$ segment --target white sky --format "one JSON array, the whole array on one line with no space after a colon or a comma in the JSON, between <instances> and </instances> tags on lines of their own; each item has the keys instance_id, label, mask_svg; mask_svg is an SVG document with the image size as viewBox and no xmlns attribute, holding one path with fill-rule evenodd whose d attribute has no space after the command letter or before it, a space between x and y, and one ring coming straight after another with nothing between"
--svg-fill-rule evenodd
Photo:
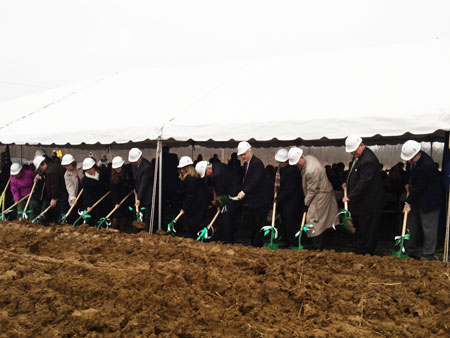
<instances>
[{"instance_id":1,"label":"white sky","mask_svg":"<svg viewBox=\"0 0 450 338\"><path fill-rule=\"evenodd\" d=\"M450 0L295 0L291 1L273 0L92 0L0 0L0 101L107 73L139 68L198 63L281 54L292 52L310 52L408 41L427 40L437 38L450 38Z\"/></svg>"}]
</instances>

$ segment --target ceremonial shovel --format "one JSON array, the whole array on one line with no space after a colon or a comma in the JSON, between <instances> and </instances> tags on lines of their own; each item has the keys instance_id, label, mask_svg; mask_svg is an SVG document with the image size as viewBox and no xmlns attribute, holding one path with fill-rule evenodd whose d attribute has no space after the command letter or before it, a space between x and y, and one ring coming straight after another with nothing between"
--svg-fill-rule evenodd
<instances>
[{"instance_id":1,"label":"ceremonial shovel","mask_svg":"<svg viewBox=\"0 0 450 338\"><path fill-rule=\"evenodd\" d=\"M77 223L82 219L84 220L83 223L84 224L86 223L86 219L92 217L89 214L98 204L110 194L110 191L109 191L104 195L92 206L90 211L85 210L81 212L80 210L78 213L81 216L73 223L73 227L76 227Z\"/></svg>"},{"instance_id":2,"label":"ceremonial shovel","mask_svg":"<svg viewBox=\"0 0 450 338\"><path fill-rule=\"evenodd\" d=\"M182 215L181 211L167 226L167 229L166 234L175 237L176 233L176 231L174 227L175 224Z\"/></svg>"},{"instance_id":3,"label":"ceremonial shovel","mask_svg":"<svg viewBox=\"0 0 450 338\"><path fill-rule=\"evenodd\" d=\"M10 212L12 212L12 209L24 200L28 198L29 196L29 194L23 197L23 198L16 202L12 205L3 211L3 214L0 216L1 220L6 220L6 215Z\"/></svg>"},{"instance_id":4,"label":"ceremonial shovel","mask_svg":"<svg viewBox=\"0 0 450 338\"><path fill-rule=\"evenodd\" d=\"M314 232L313 225L309 224L305 225L306 217L307 213L306 210L303 214L302 220L301 224L300 229L295 235L295 237L298 237L298 247L293 247L290 249L295 250L299 250L304 249L304 247L301 243L302 232L308 232L306 231L311 230L313 234Z\"/></svg>"},{"instance_id":5,"label":"ceremonial shovel","mask_svg":"<svg viewBox=\"0 0 450 338\"><path fill-rule=\"evenodd\" d=\"M276 196L277 198L277 194L275 191L274 198L271 225L266 226L262 227L261 231L264 231L264 236L268 235L270 232L270 242L264 244L265 247L269 247L270 249L275 250L279 248L279 243L275 242L276 239L278 239L278 231L275 225L276 207L277 203Z\"/></svg>"},{"instance_id":6,"label":"ceremonial shovel","mask_svg":"<svg viewBox=\"0 0 450 338\"><path fill-rule=\"evenodd\" d=\"M25 206L22 212L20 212L18 213L22 215L21 219L23 220L27 220L28 219L28 215L27 214L31 213L31 210L27 211L28 206L35 188L37 181L36 179L33 184L32 188L29 195Z\"/></svg>"},{"instance_id":7,"label":"ceremonial shovel","mask_svg":"<svg viewBox=\"0 0 450 338\"><path fill-rule=\"evenodd\" d=\"M133 192L133 190L132 190L121 200L119 204L115 206L107 216L102 218L98 221L98 224L97 229L101 229L99 228L105 223L108 229L111 224L110 216L118 209L120 208L120 207L128 198Z\"/></svg>"},{"instance_id":8,"label":"ceremonial shovel","mask_svg":"<svg viewBox=\"0 0 450 338\"><path fill-rule=\"evenodd\" d=\"M202 243L205 239L209 239L212 238L214 234L214 230L213 225L222 209L218 208L216 213L214 217L208 226L207 226L202 230L197 233L198 236L197 241L202 241ZM211 229L211 233L210 231Z\"/></svg>"},{"instance_id":9,"label":"ceremonial shovel","mask_svg":"<svg viewBox=\"0 0 450 338\"><path fill-rule=\"evenodd\" d=\"M410 234L408 233L406 234L407 230L406 227L407 223L408 211L405 211L404 214L403 221L402 232L401 236L396 236L395 239L395 246L399 245L399 250L397 251L393 250L391 254L395 257L398 257L402 259L408 257L405 252L404 245L404 240L409 240L410 238Z\"/></svg>"},{"instance_id":10,"label":"ceremonial shovel","mask_svg":"<svg viewBox=\"0 0 450 338\"><path fill-rule=\"evenodd\" d=\"M84 190L85 189L81 189L81 190L78 194L74 202L66 214L62 214L59 223L63 223L66 222L68 217L71 213L78 201L82 194Z\"/></svg>"},{"instance_id":11,"label":"ceremonial shovel","mask_svg":"<svg viewBox=\"0 0 450 338\"><path fill-rule=\"evenodd\" d=\"M344 209L341 209L337 216L342 215L343 215L342 219L342 223L345 229L346 229L353 234L355 234L356 229L355 228L352 221L351 214L348 210L348 202L344 202ZM344 197L347 197L347 187L344 187Z\"/></svg>"}]
</instances>

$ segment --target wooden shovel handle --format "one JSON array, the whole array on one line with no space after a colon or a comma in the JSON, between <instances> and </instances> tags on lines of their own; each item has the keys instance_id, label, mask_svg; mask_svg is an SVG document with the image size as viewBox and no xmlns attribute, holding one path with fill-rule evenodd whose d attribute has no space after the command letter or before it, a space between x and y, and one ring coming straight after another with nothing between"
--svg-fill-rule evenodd
<instances>
[{"instance_id":1,"label":"wooden shovel handle","mask_svg":"<svg viewBox=\"0 0 450 338\"><path fill-rule=\"evenodd\" d=\"M344 189L344 197L348 197L347 190L347 186L345 186ZM348 202L344 202L344 208L347 212L348 210Z\"/></svg>"},{"instance_id":2,"label":"wooden shovel handle","mask_svg":"<svg viewBox=\"0 0 450 338\"><path fill-rule=\"evenodd\" d=\"M139 213L139 206L136 204L138 200L137 193L135 189L134 188L135 202L135 207L136 213Z\"/></svg>"},{"instance_id":3,"label":"wooden shovel handle","mask_svg":"<svg viewBox=\"0 0 450 338\"><path fill-rule=\"evenodd\" d=\"M302 220L301 223L301 228L303 228L306 221L306 217L307 213L306 210L303 214Z\"/></svg>"},{"instance_id":4,"label":"wooden shovel handle","mask_svg":"<svg viewBox=\"0 0 450 338\"><path fill-rule=\"evenodd\" d=\"M120 207L129 197L129 196L135 191L133 190L131 191L120 201L118 205L116 205L106 217L107 218L109 218L116 210L120 208Z\"/></svg>"},{"instance_id":5,"label":"wooden shovel handle","mask_svg":"<svg viewBox=\"0 0 450 338\"><path fill-rule=\"evenodd\" d=\"M74 202L68 211L65 217L67 218L71 213L78 201L82 194L84 190L85 189L81 189L81 190L78 194Z\"/></svg>"},{"instance_id":6,"label":"wooden shovel handle","mask_svg":"<svg viewBox=\"0 0 450 338\"><path fill-rule=\"evenodd\" d=\"M50 205L39 215L41 216L45 215L47 211L51 208L53 207Z\"/></svg>"},{"instance_id":7,"label":"wooden shovel handle","mask_svg":"<svg viewBox=\"0 0 450 338\"><path fill-rule=\"evenodd\" d=\"M3 213L7 212L13 208L17 205L24 200L29 197L30 194L27 194L27 195L23 197L23 198L16 202L12 205L6 209L5 209Z\"/></svg>"},{"instance_id":8,"label":"wooden shovel handle","mask_svg":"<svg viewBox=\"0 0 450 338\"><path fill-rule=\"evenodd\" d=\"M88 212L85 213L87 214L91 213L89 212L91 211L100 203L110 194L110 191L109 191L101 197L95 204L90 207L92 209Z\"/></svg>"},{"instance_id":9,"label":"wooden shovel handle","mask_svg":"<svg viewBox=\"0 0 450 338\"><path fill-rule=\"evenodd\" d=\"M2 193L2 195L6 193L7 190L11 180L11 176L10 176L4 189Z\"/></svg>"},{"instance_id":10,"label":"wooden shovel handle","mask_svg":"<svg viewBox=\"0 0 450 338\"><path fill-rule=\"evenodd\" d=\"M274 199L273 206L272 217L271 226L274 227L275 225L276 209L277 201L276 197L277 199L277 193L275 190L274 195Z\"/></svg>"},{"instance_id":11,"label":"wooden shovel handle","mask_svg":"<svg viewBox=\"0 0 450 338\"><path fill-rule=\"evenodd\" d=\"M214 217L210 223L207 227L207 229L210 229L211 228L218 217L220 213L221 210L220 209L219 207Z\"/></svg>"},{"instance_id":12,"label":"wooden shovel handle","mask_svg":"<svg viewBox=\"0 0 450 338\"><path fill-rule=\"evenodd\" d=\"M179 218L184 214L180 212L176 217L175 216L174 222L177 222Z\"/></svg>"},{"instance_id":13,"label":"wooden shovel handle","mask_svg":"<svg viewBox=\"0 0 450 338\"><path fill-rule=\"evenodd\" d=\"M33 193L36 185L37 184L37 180L34 181L34 182L28 198L25 206L23 211L24 213L26 212Z\"/></svg>"},{"instance_id":14,"label":"wooden shovel handle","mask_svg":"<svg viewBox=\"0 0 450 338\"><path fill-rule=\"evenodd\" d=\"M406 229L408 214L410 212L406 211L405 210L403 220L402 231L402 235L403 237L406 233Z\"/></svg>"}]
</instances>

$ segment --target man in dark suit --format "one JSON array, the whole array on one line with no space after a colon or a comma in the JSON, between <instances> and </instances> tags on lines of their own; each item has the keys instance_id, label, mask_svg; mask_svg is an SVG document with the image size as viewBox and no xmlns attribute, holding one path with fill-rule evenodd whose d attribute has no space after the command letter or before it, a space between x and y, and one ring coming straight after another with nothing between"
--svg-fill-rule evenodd
<instances>
[{"instance_id":1,"label":"man in dark suit","mask_svg":"<svg viewBox=\"0 0 450 338\"><path fill-rule=\"evenodd\" d=\"M343 202L349 202L349 207L356 231L356 253L363 254L373 254L375 250L377 239L377 231L379 226L381 210L384 202L384 189L381 177L381 170L379 162L374 153L364 145L361 138L357 136L348 136L345 142L346 152L351 153L353 157L347 178L347 182L343 184L343 188L347 187L348 193L348 197L342 199Z\"/></svg>"},{"instance_id":2,"label":"man in dark suit","mask_svg":"<svg viewBox=\"0 0 450 338\"><path fill-rule=\"evenodd\" d=\"M252 245L256 247L262 246L263 242L263 236L261 232L261 228L266 225L266 218L268 210L268 204L269 202L264 181L264 165L260 159L253 155L253 152L251 146L248 142L240 142L238 146L238 156L240 156L244 163L243 188L238 194L238 199L244 201L244 205L248 206L252 218L251 233L251 237Z\"/></svg>"},{"instance_id":3,"label":"man in dark suit","mask_svg":"<svg viewBox=\"0 0 450 338\"><path fill-rule=\"evenodd\" d=\"M137 195L136 206L140 209L145 206L143 222L145 223L144 231L149 231L152 197L154 173L154 168L148 160L142 157L142 151L137 148L132 148L129 152L128 161L133 164L132 171L133 178ZM156 231L156 227L154 227L154 231Z\"/></svg>"},{"instance_id":4,"label":"man in dark suit","mask_svg":"<svg viewBox=\"0 0 450 338\"><path fill-rule=\"evenodd\" d=\"M201 178L207 177L209 182L213 189L213 199L215 200L222 195L230 196L234 197L240 192L241 186L238 175L226 164L219 162L215 162L211 163L207 161L200 161L196 166L196 170ZM233 243L234 239L234 224L237 211L240 203L233 202L227 207L227 211L223 213L223 224L224 228L223 239L224 243Z\"/></svg>"},{"instance_id":5,"label":"man in dark suit","mask_svg":"<svg viewBox=\"0 0 450 338\"><path fill-rule=\"evenodd\" d=\"M289 165L288 160L288 151L285 149L281 149L275 154L275 159L279 164L279 168L280 184L277 196L277 202L281 217L282 226L285 238L287 239L289 246L295 246L299 244L295 237L295 234L298 230L300 224L301 212L304 208L304 195L302 185L302 178L300 169L294 165Z\"/></svg>"},{"instance_id":6,"label":"man in dark suit","mask_svg":"<svg viewBox=\"0 0 450 338\"><path fill-rule=\"evenodd\" d=\"M433 260L436 248L439 218L442 191L441 189L439 172L434 162L431 157L421 150L421 144L415 141L409 140L402 146L401 158L408 162L407 173L408 184L407 189L409 195L406 199L403 212L409 212L408 222L407 227L410 234L410 240L405 241L406 254L411 257L416 257L416 243L419 230L422 226L424 240L423 249L423 255L425 259Z\"/></svg>"},{"instance_id":7,"label":"man in dark suit","mask_svg":"<svg viewBox=\"0 0 450 338\"><path fill-rule=\"evenodd\" d=\"M179 160L177 155L169 152L169 147L163 145L162 154L162 206L163 222L163 226L166 226L168 222L176 216L176 213L179 209L179 198L178 194L180 182L178 175L178 167Z\"/></svg>"}]
</instances>

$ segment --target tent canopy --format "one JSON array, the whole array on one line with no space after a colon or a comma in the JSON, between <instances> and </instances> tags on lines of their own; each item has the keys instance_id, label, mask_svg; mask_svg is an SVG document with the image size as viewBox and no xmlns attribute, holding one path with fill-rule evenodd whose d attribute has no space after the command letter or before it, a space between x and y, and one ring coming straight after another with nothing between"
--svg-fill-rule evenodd
<instances>
[{"instance_id":1,"label":"tent canopy","mask_svg":"<svg viewBox=\"0 0 450 338\"><path fill-rule=\"evenodd\" d=\"M321 144L342 141L348 134L357 134L369 141L380 143L400 143L406 138L443 140L444 132L450 130L450 42L444 39L425 42L391 45L314 54L301 54L187 67L176 67L115 74L111 76L49 91L0 104L0 143L62 145L129 143L137 143L160 138L170 143L192 141L203 143L227 144L231 141L252 140L257 143L273 143Z\"/></svg>"}]
</instances>

